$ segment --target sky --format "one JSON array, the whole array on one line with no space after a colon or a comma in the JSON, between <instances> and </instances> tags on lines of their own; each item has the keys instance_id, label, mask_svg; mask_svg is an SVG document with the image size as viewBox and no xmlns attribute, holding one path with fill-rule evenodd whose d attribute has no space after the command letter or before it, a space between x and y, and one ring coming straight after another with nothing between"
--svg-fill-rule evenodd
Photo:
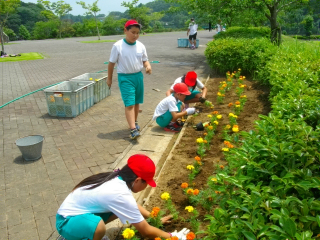
<instances>
[{"instance_id":1,"label":"sky","mask_svg":"<svg viewBox=\"0 0 320 240\"><path fill-rule=\"evenodd\" d=\"M108 15L110 11L111 12L114 11L118 11L123 12L127 10L127 8L120 6L123 1L127 2L131 2L131 0L99 0L98 3L98 7L102 10L96 14L103 14ZM83 1L87 4L91 4L96 0L64 0L64 2L70 4L73 10L68 13L75 15L83 15L86 11L81 6L76 3L78 1ZM139 0L138 4L143 3L141 4L145 4L149 2L151 2L154 0ZM37 3L37 0L23 0L21 1L26 2ZM57 0L50 0L50 2L55 2L59 0Z\"/></svg>"}]
</instances>

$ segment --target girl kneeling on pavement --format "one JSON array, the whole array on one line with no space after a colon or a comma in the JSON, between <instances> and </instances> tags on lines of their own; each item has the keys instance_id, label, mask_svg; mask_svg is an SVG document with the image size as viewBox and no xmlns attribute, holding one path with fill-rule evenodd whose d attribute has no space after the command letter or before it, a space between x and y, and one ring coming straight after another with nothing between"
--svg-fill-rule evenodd
<instances>
[{"instance_id":1,"label":"girl kneeling on pavement","mask_svg":"<svg viewBox=\"0 0 320 240\"><path fill-rule=\"evenodd\" d=\"M184 99L185 106L186 104L185 108L189 108L189 103L194 103L199 102L203 103L207 100L205 98L207 93L207 89L201 81L197 78L197 74L193 71L189 71L188 73L183 76L176 79L171 87L166 93L167 96L171 95L174 91L174 86L178 83L185 83L188 87L188 88L191 93L190 95L186 96L185 101ZM197 88L202 90L202 92L194 89Z\"/></svg>"},{"instance_id":2,"label":"girl kneeling on pavement","mask_svg":"<svg viewBox=\"0 0 320 240\"><path fill-rule=\"evenodd\" d=\"M181 131L182 125L176 121L183 116L188 115L195 113L195 108L189 108L183 111L182 110L185 106L184 101L187 96L191 95L191 93L188 89L187 85L184 83L178 83L173 86L173 94L171 94L162 100L157 106L154 113L153 120L155 120L160 127L164 127L165 131L177 132Z\"/></svg>"},{"instance_id":3,"label":"girl kneeling on pavement","mask_svg":"<svg viewBox=\"0 0 320 240\"><path fill-rule=\"evenodd\" d=\"M150 216L150 212L145 209L137 203L131 192L137 193L145 189L148 184L152 187L157 187L153 178L155 174L155 164L147 155L137 154L129 158L127 164L121 170L96 174L85 179L75 186L73 190L64 201L58 210L56 217L56 227L59 234L68 240L94 240L109 239L105 236L106 228L106 224L118 218L124 223L129 222L139 231L142 236L154 239L156 237L169 238L174 235L182 239L188 233L188 229L177 233L168 233L149 225L145 219ZM167 216L162 218L163 223L167 223L172 216Z\"/></svg>"}]
</instances>

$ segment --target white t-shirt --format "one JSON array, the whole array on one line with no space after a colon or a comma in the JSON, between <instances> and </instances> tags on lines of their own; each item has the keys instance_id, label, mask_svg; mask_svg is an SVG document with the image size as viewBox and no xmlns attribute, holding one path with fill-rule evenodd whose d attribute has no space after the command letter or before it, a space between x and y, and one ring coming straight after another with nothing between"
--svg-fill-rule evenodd
<instances>
[{"instance_id":1,"label":"white t-shirt","mask_svg":"<svg viewBox=\"0 0 320 240\"><path fill-rule=\"evenodd\" d=\"M198 89L202 89L204 88L204 84L198 79L196 81L196 86ZM176 79L170 89L173 90L174 85L178 83L181 83L182 81L182 77L180 77ZM189 90L191 90L194 88L192 87L188 87Z\"/></svg>"},{"instance_id":2,"label":"white t-shirt","mask_svg":"<svg viewBox=\"0 0 320 240\"><path fill-rule=\"evenodd\" d=\"M189 28L190 30L189 35L193 35L198 32L197 31L198 25L195 23L190 23L189 26L188 30Z\"/></svg>"},{"instance_id":3,"label":"white t-shirt","mask_svg":"<svg viewBox=\"0 0 320 240\"><path fill-rule=\"evenodd\" d=\"M89 213L103 213L112 212L125 224L127 220L130 223L138 223L144 220L144 219L140 212L137 204L130 190L124 181L116 177L93 189L87 190L83 190L89 186L78 188L70 193L59 208L57 213L63 217L72 216Z\"/></svg>"},{"instance_id":4,"label":"white t-shirt","mask_svg":"<svg viewBox=\"0 0 320 240\"><path fill-rule=\"evenodd\" d=\"M158 104L156 108L153 116L153 120L155 120L160 116L167 112L169 109L169 112L178 112L179 110L177 106L177 103L181 100L177 100L173 95L170 95L165 98Z\"/></svg>"},{"instance_id":5,"label":"white t-shirt","mask_svg":"<svg viewBox=\"0 0 320 240\"><path fill-rule=\"evenodd\" d=\"M123 39L118 41L113 45L110 56L109 61L113 63L117 63L117 73L124 73L126 74L131 73L135 73L140 72L143 68L143 63L144 61L148 61L148 58L145 46L139 41L136 41L136 43L132 45L129 44Z\"/></svg>"}]
</instances>

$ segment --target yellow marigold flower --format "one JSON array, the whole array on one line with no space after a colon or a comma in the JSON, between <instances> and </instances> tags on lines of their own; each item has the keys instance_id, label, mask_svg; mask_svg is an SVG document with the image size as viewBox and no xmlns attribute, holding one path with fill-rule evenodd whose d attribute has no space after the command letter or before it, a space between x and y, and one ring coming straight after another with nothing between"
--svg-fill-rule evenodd
<instances>
[{"instance_id":1,"label":"yellow marigold flower","mask_svg":"<svg viewBox=\"0 0 320 240\"><path fill-rule=\"evenodd\" d=\"M187 188L187 194L193 194L193 189L189 188L188 190Z\"/></svg>"},{"instance_id":2,"label":"yellow marigold flower","mask_svg":"<svg viewBox=\"0 0 320 240\"><path fill-rule=\"evenodd\" d=\"M218 125L220 123L218 121L214 121L214 124Z\"/></svg>"},{"instance_id":3,"label":"yellow marigold flower","mask_svg":"<svg viewBox=\"0 0 320 240\"><path fill-rule=\"evenodd\" d=\"M188 165L187 168L189 170L193 170L194 168L194 166L192 165Z\"/></svg>"},{"instance_id":4,"label":"yellow marigold flower","mask_svg":"<svg viewBox=\"0 0 320 240\"><path fill-rule=\"evenodd\" d=\"M217 178L212 178L211 181L217 182Z\"/></svg>"},{"instance_id":5,"label":"yellow marigold flower","mask_svg":"<svg viewBox=\"0 0 320 240\"><path fill-rule=\"evenodd\" d=\"M233 113L229 113L229 116L232 117L235 115Z\"/></svg>"},{"instance_id":6,"label":"yellow marigold flower","mask_svg":"<svg viewBox=\"0 0 320 240\"><path fill-rule=\"evenodd\" d=\"M197 143L203 143L203 138L199 138L195 141L197 141Z\"/></svg>"},{"instance_id":7,"label":"yellow marigold flower","mask_svg":"<svg viewBox=\"0 0 320 240\"><path fill-rule=\"evenodd\" d=\"M170 198L170 194L168 192L164 192L161 196L161 199L166 200L168 200Z\"/></svg>"},{"instance_id":8,"label":"yellow marigold flower","mask_svg":"<svg viewBox=\"0 0 320 240\"><path fill-rule=\"evenodd\" d=\"M241 71L240 67L239 69L238 67L238 71Z\"/></svg>"},{"instance_id":9,"label":"yellow marigold flower","mask_svg":"<svg viewBox=\"0 0 320 240\"><path fill-rule=\"evenodd\" d=\"M229 151L229 148L222 148L222 151L226 151L225 152Z\"/></svg>"},{"instance_id":10,"label":"yellow marigold flower","mask_svg":"<svg viewBox=\"0 0 320 240\"><path fill-rule=\"evenodd\" d=\"M195 209L191 206L187 206L186 208L185 206L185 210L187 210L189 212L193 212L194 210Z\"/></svg>"},{"instance_id":11,"label":"yellow marigold flower","mask_svg":"<svg viewBox=\"0 0 320 240\"><path fill-rule=\"evenodd\" d=\"M223 84L222 87L225 87L223 88L227 87L227 84Z\"/></svg>"},{"instance_id":12,"label":"yellow marigold flower","mask_svg":"<svg viewBox=\"0 0 320 240\"><path fill-rule=\"evenodd\" d=\"M230 125L226 125L225 128L226 129L230 129L232 127Z\"/></svg>"},{"instance_id":13,"label":"yellow marigold flower","mask_svg":"<svg viewBox=\"0 0 320 240\"><path fill-rule=\"evenodd\" d=\"M212 118L212 115L208 114L210 115L207 115L207 117Z\"/></svg>"},{"instance_id":14,"label":"yellow marigold flower","mask_svg":"<svg viewBox=\"0 0 320 240\"><path fill-rule=\"evenodd\" d=\"M128 228L127 228L123 231L122 236L126 239L132 239L130 238L134 237L135 233L132 229Z\"/></svg>"},{"instance_id":15,"label":"yellow marigold flower","mask_svg":"<svg viewBox=\"0 0 320 240\"><path fill-rule=\"evenodd\" d=\"M201 158L198 156L196 156L195 159L197 161L201 161Z\"/></svg>"},{"instance_id":16,"label":"yellow marigold flower","mask_svg":"<svg viewBox=\"0 0 320 240\"><path fill-rule=\"evenodd\" d=\"M239 85L240 88L244 88L246 86L242 84Z\"/></svg>"},{"instance_id":17,"label":"yellow marigold flower","mask_svg":"<svg viewBox=\"0 0 320 240\"><path fill-rule=\"evenodd\" d=\"M197 189L196 188L193 192L193 195L198 195L199 194L199 190Z\"/></svg>"},{"instance_id":18,"label":"yellow marigold flower","mask_svg":"<svg viewBox=\"0 0 320 240\"><path fill-rule=\"evenodd\" d=\"M181 186L183 189L187 188L188 187L188 183L182 183Z\"/></svg>"},{"instance_id":19,"label":"yellow marigold flower","mask_svg":"<svg viewBox=\"0 0 320 240\"><path fill-rule=\"evenodd\" d=\"M242 106L239 105L235 105L236 108L240 108Z\"/></svg>"},{"instance_id":20,"label":"yellow marigold flower","mask_svg":"<svg viewBox=\"0 0 320 240\"><path fill-rule=\"evenodd\" d=\"M248 96L244 95L241 97L245 98Z\"/></svg>"},{"instance_id":21,"label":"yellow marigold flower","mask_svg":"<svg viewBox=\"0 0 320 240\"><path fill-rule=\"evenodd\" d=\"M219 91L217 94L218 96L222 96L222 95Z\"/></svg>"},{"instance_id":22,"label":"yellow marigold flower","mask_svg":"<svg viewBox=\"0 0 320 240\"><path fill-rule=\"evenodd\" d=\"M244 75L243 78L246 78Z\"/></svg>"},{"instance_id":23,"label":"yellow marigold flower","mask_svg":"<svg viewBox=\"0 0 320 240\"><path fill-rule=\"evenodd\" d=\"M233 132L239 132L239 127L236 125L234 125L232 129Z\"/></svg>"},{"instance_id":24,"label":"yellow marigold flower","mask_svg":"<svg viewBox=\"0 0 320 240\"><path fill-rule=\"evenodd\" d=\"M222 115L217 115L217 119L221 119L222 117Z\"/></svg>"},{"instance_id":25,"label":"yellow marigold flower","mask_svg":"<svg viewBox=\"0 0 320 240\"><path fill-rule=\"evenodd\" d=\"M213 126L208 126L208 128L209 130L213 130Z\"/></svg>"}]
</instances>

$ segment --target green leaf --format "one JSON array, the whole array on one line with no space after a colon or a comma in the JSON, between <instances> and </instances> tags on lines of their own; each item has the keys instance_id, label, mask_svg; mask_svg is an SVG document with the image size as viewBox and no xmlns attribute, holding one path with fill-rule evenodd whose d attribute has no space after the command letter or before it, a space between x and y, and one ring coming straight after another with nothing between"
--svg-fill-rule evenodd
<instances>
[{"instance_id":1,"label":"green leaf","mask_svg":"<svg viewBox=\"0 0 320 240\"><path fill-rule=\"evenodd\" d=\"M316 218L316 220L320 228L320 215L317 215Z\"/></svg>"},{"instance_id":2,"label":"green leaf","mask_svg":"<svg viewBox=\"0 0 320 240\"><path fill-rule=\"evenodd\" d=\"M292 219L288 218L281 217L279 221L280 225L290 237L294 237L296 233L296 225Z\"/></svg>"},{"instance_id":3,"label":"green leaf","mask_svg":"<svg viewBox=\"0 0 320 240\"><path fill-rule=\"evenodd\" d=\"M264 235L265 235L269 227L270 226L264 226L260 231L257 236L259 238Z\"/></svg>"},{"instance_id":4,"label":"green leaf","mask_svg":"<svg viewBox=\"0 0 320 240\"><path fill-rule=\"evenodd\" d=\"M242 231L242 232L248 240L256 240L256 239L255 235L251 232L247 231Z\"/></svg>"}]
</instances>

